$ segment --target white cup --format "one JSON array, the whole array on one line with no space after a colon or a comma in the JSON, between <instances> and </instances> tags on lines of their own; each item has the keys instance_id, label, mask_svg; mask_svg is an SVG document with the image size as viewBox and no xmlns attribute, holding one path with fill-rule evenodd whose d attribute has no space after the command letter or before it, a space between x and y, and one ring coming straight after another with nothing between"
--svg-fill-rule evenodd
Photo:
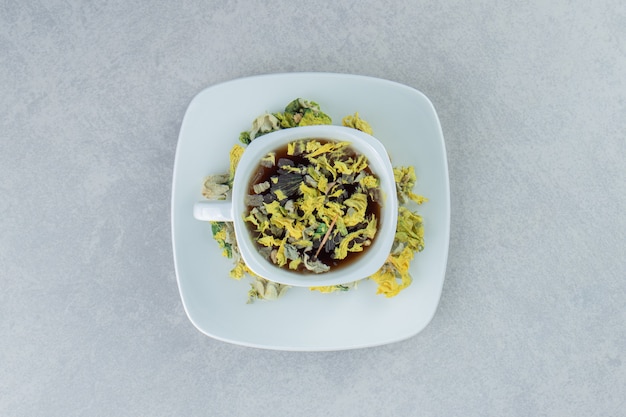
<instances>
[{"instance_id":1,"label":"white cup","mask_svg":"<svg viewBox=\"0 0 626 417\"><path fill-rule=\"evenodd\" d=\"M293 286L305 287L339 285L366 278L380 269L388 257L394 240L397 223L398 205L393 169L387 153L382 143L370 135L354 129L341 126L326 125L289 128L269 133L255 139L246 148L238 164L233 182L231 200L210 200L198 202L193 207L194 218L204 221L222 221L233 222L238 246L243 260L251 271L260 276L272 281ZM371 245L364 250L368 251L351 263L336 270L315 274L308 274L294 271L275 265L258 252L256 244L244 220L248 208L245 203L251 177L258 167L260 160L270 152L278 149L291 142L303 139L319 139L350 142L350 147L367 158L371 170L379 179L382 198L378 229Z\"/></svg>"}]
</instances>

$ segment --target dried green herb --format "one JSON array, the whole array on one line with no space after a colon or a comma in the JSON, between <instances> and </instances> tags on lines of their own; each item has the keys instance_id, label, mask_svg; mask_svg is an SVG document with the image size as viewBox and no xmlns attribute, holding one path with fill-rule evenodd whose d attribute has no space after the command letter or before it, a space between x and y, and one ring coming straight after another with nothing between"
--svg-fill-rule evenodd
<instances>
[{"instance_id":1,"label":"dried green herb","mask_svg":"<svg viewBox=\"0 0 626 417\"><path fill-rule=\"evenodd\" d=\"M271 132L282 129L300 126L317 125L328 125L332 124L332 119L328 115L321 111L320 107L317 103L300 98L296 98L285 107L284 112L272 113L264 113L253 120L251 130L242 132L239 137L241 143L248 144L254 139Z\"/></svg>"}]
</instances>

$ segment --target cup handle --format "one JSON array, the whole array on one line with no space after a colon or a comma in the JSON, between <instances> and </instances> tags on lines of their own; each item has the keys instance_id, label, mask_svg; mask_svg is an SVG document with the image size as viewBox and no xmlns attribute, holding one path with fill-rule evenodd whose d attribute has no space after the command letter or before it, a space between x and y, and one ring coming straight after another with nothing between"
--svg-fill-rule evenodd
<instances>
[{"instance_id":1,"label":"cup handle","mask_svg":"<svg viewBox=\"0 0 626 417\"><path fill-rule=\"evenodd\" d=\"M232 206L232 201L228 200L212 200L208 201L195 202L193 209L193 214L195 219L203 221L220 221L231 222L233 221Z\"/></svg>"}]
</instances>

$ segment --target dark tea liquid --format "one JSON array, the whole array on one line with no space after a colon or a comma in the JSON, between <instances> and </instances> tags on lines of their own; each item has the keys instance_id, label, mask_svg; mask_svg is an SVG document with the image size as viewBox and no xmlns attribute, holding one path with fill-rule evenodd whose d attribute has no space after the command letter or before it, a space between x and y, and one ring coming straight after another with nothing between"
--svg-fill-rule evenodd
<instances>
[{"instance_id":1,"label":"dark tea liquid","mask_svg":"<svg viewBox=\"0 0 626 417\"><path fill-rule=\"evenodd\" d=\"M258 194L254 190L254 186L268 181L272 185L272 178L278 178L278 184L283 180L288 183L287 190L299 189L300 184L305 182L305 175L286 171L281 168L286 162L295 167L308 167L313 164L303 155L288 155L288 144L273 151L275 155L275 166L267 167L259 164L252 174L248 187L248 194L263 196L264 202L269 203L277 199L271 188ZM323 232L312 237L304 236L302 238L313 241L313 247L306 252L311 260L316 259L329 266L331 271L343 268L353 263L366 254L371 245L363 246L363 250L359 252L348 252L344 259L333 259L334 248L340 242L326 242L315 258L326 231ZM365 218L370 219L375 215L377 231L380 224L381 205L377 202L368 197ZM340 203L353 195L357 188L357 184L343 184L344 193L339 197L326 197L326 201L336 201ZM261 234L255 230L255 226L249 222L245 222L254 241L260 238ZM348 147L342 150L344 156L355 159L359 155L352 149ZM295 200L301 196L299 191L278 202L284 207L288 200ZM295 271L303 273L312 273L301 263ZM281 235L274 237L278 240L284 238L286 232L284 229ZM323 145L330 141L319 139L309 139L318 141ZM328 174L327 179L329 184L333 182L333 175ZM368 167L364 170L366 174L374 175ZM254 206L247 206L247 216ZM329 239L333 238L336 225L331 232ZM359 229L353 226L348 231L353 232ZM262 245L258 244L259 249L265 249ZM286 264L283 268L289 268ZM375 237L369 241L374 241Z\"/></svg>"}]
</instances>

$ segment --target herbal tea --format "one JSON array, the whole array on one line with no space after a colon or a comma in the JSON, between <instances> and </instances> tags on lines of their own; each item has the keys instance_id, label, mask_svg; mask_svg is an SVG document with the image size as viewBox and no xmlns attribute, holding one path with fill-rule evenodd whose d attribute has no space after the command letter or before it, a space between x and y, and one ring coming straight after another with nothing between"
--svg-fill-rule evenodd
<instances>
[{"instance_id":1,"label":"herbal tea","mask_svg":"<svg viewBox=\"0 0 626 417\"><path fill-rule=\"evenodd\" d=\"M259 252L272 263L280 267L304 273L320 273L338 269L351 263L364 254L372 243L378 229L381 207L380 180L370 169L367 158L352 149L349 142L339 142L317 139L304 139L291 142L285 146L267 154L260 162L249 183L245 221L252 236L256 240Z\"/></svg>"}]
</instances>

